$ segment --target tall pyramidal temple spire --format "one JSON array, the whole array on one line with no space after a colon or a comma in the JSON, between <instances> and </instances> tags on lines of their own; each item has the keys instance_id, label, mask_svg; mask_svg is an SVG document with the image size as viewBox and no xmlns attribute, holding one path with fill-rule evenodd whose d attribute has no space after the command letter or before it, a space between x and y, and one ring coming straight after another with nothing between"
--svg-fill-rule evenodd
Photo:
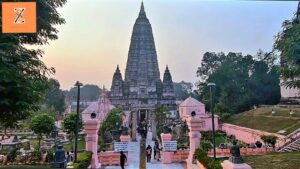
<instances>
[{"instance_id":1,"label":"tall pyramidal temple spire","mask_svg":"<svg viewBox=\"0 0 300 169\"><path fill-rule=\"evenodd\" d=\"M125 72L125 78L123 79L118 65L113 76L112 84L109 98L114 106L120 107L124 110L132 111L132 118L141 121L146 118L150 117L149 113L159 106L163 105L169 110L176 110L176 101L173 84L172 77L168 67L166 68L163 79L163 83L160 77L160 71L159 71L157 55L154 39L151 25L148 18L147 18L143 2L142 1L139 11L138 16L133 27ZM135 116L137 112L142 113L138 116ZM133 125L134 127L135 120L133 120Z\"/></svg>"},{"instance_id":2,"label":"tall pyramidal temple spire","mask_svg":"<svg viewBox=\"0 0 300 169\"><path fill-rule=\"evenodd\" d=\"M142 2L138 18L137 18L133 28L128 56L125 74L125 82L129 82L138 86L140 86L138 83L155 85L156 81L160 81L160 75L158 65L157 56L152 29L151 25L146 15L143 2Z\"/></svg>"}]
</instances>

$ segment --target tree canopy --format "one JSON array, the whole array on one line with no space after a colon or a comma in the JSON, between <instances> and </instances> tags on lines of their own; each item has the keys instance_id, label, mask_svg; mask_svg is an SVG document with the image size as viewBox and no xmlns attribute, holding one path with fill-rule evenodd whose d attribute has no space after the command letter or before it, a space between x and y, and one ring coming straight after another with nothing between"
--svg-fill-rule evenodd
<instances>
[{"instance_id":1,"label":"tree canopy","mask_svg":"<svg viewBox=\"0 0 300 169\"><path fill-rule=\"evenodd\" d=\"M49 135L54 128L55 126L54 122L54 118L50 116L47 114L40 114L36 115L31 119L30 124L29 126L32 131L34 131L34 133L38 134L39 144L39 148L40 146L40 141L42 137L43 134Z\"/></svg>"},{"instance_id":2,"label":"tree canopy","mask_svg":"<svg viewBox=\"0 0 300 169\"><path fill-rule=\"evenodd\" d=\"M40 58L44 55L43 51L39 49L29 49L24 46L27 45L42 45L47 44L50 40L54 40L58 38L57 35L58 31L55 25L60 25L65 23L65 21L60 15L57 10L58 7L62 7L66 2L66 0L46 0L42 1L37 1L37 33L31 34L0 34L0 103L0 122L6 126L12 126L17 121L29 117L31 111L39 109L39 103L44 97L44 93L48 86L47 84L48 76L54 73L54 68L47 67ZM2 18L0 15L0 29L2 29ZM0 4L0 14L2 11L2 4Z\"/></svg>"},{"instance_id":3,"label":"tree canopy","mask_svg":"<svg viewBox=\"0 0 300 169\"><path fill-rule=\"evenodd\" d=\"M275 51L279 51L281 56L281 64L280 73L282 76L284 81L284 85L285 85L290 88L300 88L300 24L298 15L300 14L300 11L297 11L295 17L290 20L288 20L284 21L282 25L283 29L281 32L279 32L277 36L275 41L274 46Z\"/></svg>"},{"instance_id":4,"label":"tree canopy","mask_svg":"<svg viewBox=\"0 0 300 169\"><path fill-rule=\"evenodd\" d=\"M193 90L193 84L189 82L182 81L180 82L176 82L172 83L174 84L174 90L176 99L183 100L184 100L190 96L194 95Z\"/></svg>"},{"instance_id":5,"label":"tree canopy","mask_svg":"<svg viewBox=\"0 0 300 169\"><path fill-rule=\"evenodd\" d=\"M96 85L91 84L87 84L82 87L81 86L80 95L80 100L85 101L94 101L98 99L101 91L101 89ZM66 93L68 100L73 101L75 101L77 98L77 87L74 87L70 89L71 90L66 92Z\"/></svg>"},{"instance_id":6,"label":"tree canopy","mask_svg":"<svg viewBox=\"0 0 300 169\"><path fill-rule=\"evenodd\" d=\"M256 58L250 55L243 56L241 53L233 53L231 52L226 55L223 53L216 53L206 52L203 57L201 65L198 69L197 76L200 78L198 82L198 93L200 93L200 98L205 104L209 105L210 101L210 91L207 85L210 81L216 84L214 92L216 107L216 111L220 113L238 113L250 109L251 106L259 104L275 104L279 102L280 97L279 76L277 72L278 67L271 63L275 60L267 59L260 59L269 54L260 51ZM206 108L211 107L206 105ZM272 56L267 58L273 58Z\"/></svg>"},{"instance_id":7,"label":"tree canopy","mask_svg":"<svg viewBox=\"0 0 300 169\"><path fill-rule=\"evenodd\" d=\"M55 79L51 78L49 81L50 86L49 89L46 90L46 95L45 93L46 99L46 103L49 107L53 107L56 112L62 112L64 111L66 107L65 102L65 97L64 92L60 89L60 85L59 82Z\"/></svg>"},{"instance_id":8,"label":"tree canopy","mask_svg":"<svg viewBox=\"0 0 300 169\"><path fill-rule=\"evenodd\" d=\"M69 134L75 135L75 131L76 119L76 113L72 113L74 112L70 113L63 119L63 127L67 132ZM83 123L81 118L79 118L78 125L78 130L82 128L83 127Z\"/></svg>"}]
</instances>

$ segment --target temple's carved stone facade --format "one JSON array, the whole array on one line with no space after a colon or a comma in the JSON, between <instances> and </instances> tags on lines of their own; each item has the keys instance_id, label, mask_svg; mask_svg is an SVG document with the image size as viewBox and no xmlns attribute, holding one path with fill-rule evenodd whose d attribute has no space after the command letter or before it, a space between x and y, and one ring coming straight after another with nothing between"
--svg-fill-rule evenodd
<instances>
[{"instance_id":1,"label":"temple's carved stone facade","mask_svg":"<svg viewBox=\"0 0 300 169\"><path fill-rule=\"evenodd\" d=\"M125 110L137 111L144 110L153 110L160 105L164 105L170 110L176 110L175 97L171 73L170 72L168 67L166 67L162 83L160 77L157 56L151 25L147 17L142 3L138 18L137 18L133 28L127 63L124 81L118 66L113 76L112 84L109 98L114 106L121 107Z\"/></svg>"}]
</instances>

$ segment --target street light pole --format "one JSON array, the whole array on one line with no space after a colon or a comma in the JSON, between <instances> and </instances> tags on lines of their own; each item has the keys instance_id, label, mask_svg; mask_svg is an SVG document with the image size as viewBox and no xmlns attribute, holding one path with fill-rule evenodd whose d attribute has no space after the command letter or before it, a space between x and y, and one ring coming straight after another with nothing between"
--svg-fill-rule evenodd
<instances>
[{"instance_id":1,"label":"street light pole","mask_svg":"<svg viewBox=\"0 0 300 169\"><path fill-rule=\"evenodd\" d=\"M77 96L77 112L76 117L75 132L75 149L74 158L74 162L77 162L77 151L78 151L77 149L78 145L77 147L78 143L78 127L79 117L79 113L80 97L80 86L84 85L78 81L77 81L75 85L75 87L76 85L78 89Z\"/></svg>"},{"instance_id":2,"label":"street light pole","mask_svg":"<svg viewBox=\"0 0 300 169\"><path fill-rule=\"evenodd\" d=\"M210 86L210 91L211 103L210 107L212 122L212 133L213 149L213 158L216 159L216 153L215 138L215 131L214 116L214 103L213 94L213 90L216 85L215 83L208 83L209 88Z\"/></svg>"}]
</instances>

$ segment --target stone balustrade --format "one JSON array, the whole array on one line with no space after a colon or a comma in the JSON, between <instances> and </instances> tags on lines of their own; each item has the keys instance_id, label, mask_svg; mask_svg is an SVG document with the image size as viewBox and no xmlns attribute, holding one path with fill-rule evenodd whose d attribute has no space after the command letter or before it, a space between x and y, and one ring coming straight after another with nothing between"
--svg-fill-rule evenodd
<instances>
[{"instance_id":1,"label":"stone balustrade","mask_svg":"<svg viewBox=\"0 0 300 169\"><path fill-rule=\"evenodd\" d=\"M102 165L106 166L115 165L120 165L120 153L112 151L106 151L104 152L100 152L98 155L99 160L101 164ZM128 157L128 153L126 152L123 153ZM125 165L128 165L128 161L127 161Z\"/></svg>"},{"instance_id":2,"label":"stone balustrade","mask_svg":"<svg viewBox=\"0 0 300 169\"><path fill-rule=\"evenodd\" d=\"M221 130L225 132L226 132L227 135L233 135L237 138L236 139L244 142L248 144L253 143L254 143L257 141L264 142L261 140L261 136L266 135L273 135L278 137L276 145L276 147L280 147L284 145L284 144L290 140L285 137L285 136L275 133L265 132L266 131L257 130L245 127L235 125L226 123L223 123L221 126Z\"/></svg>"},{"instance_id":3,"label":"stone balustrade","mask_svg":"<svg viewBox=\"0 0 300 169\"><path fill-rule=\"evenodd\" d=\"M185 162L188 157L189 153L190 150L179 150L175 152L174 151L171 155L171 158L172 162L180 162L178 163L182 162Z\"/></svg>"},{"instance_id":4,"label":"stone balustrade","mask_svg":"<svg viewBox=\"0 0 300 169\"><path fill-rule=\"evenodd\" d=\"M269 152L273 152L275 150L272 148L240 148L240 151L241 155L254 155L261 154ZM230 149L216 149L216 156L225 157L229 157L230 155ZM213 156L213 150L209 150L211 151L208 151L208 155L211 156Z\"/></svg>"}]
</instances>

